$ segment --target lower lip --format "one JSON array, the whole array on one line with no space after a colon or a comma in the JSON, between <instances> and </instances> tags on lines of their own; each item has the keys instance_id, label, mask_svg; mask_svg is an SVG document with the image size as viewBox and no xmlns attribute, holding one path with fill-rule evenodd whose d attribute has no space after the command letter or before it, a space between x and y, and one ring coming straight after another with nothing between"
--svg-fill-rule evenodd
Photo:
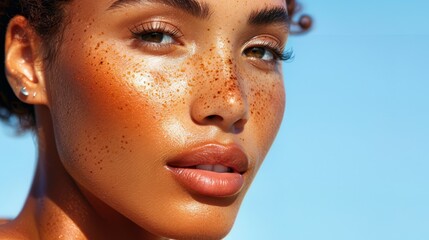
<instances>
[{"instance_id":1,"label":"lower lip","mask_svg":"<svg viewBox=\"0 0 429 240\"><path fill-rule=\"evenodd\" d=\"M225 197L232 196L240 192L243 186L244 182L243 176L238 173L220 173L216 172L197 169L168 167L168 168L173 174L179 183L187 189L198 194L206 196L215 197Z\"/></svg>"}]
</instances>

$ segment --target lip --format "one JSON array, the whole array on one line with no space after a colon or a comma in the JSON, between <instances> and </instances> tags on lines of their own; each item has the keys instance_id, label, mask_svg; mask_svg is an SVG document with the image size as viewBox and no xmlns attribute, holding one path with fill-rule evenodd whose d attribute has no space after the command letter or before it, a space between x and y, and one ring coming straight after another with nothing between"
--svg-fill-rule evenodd
<instances>
[{"instance_id":1,"label":"lip","mask_svg":"<svg viewBox=\"0 0 429 240\"><path fill-rule=\"evenodd\" d=\"M193 148L189 150L181 153L169 160L166 167L174 176L177 181L185 188L190 191L201 195L213 197L225 197L232 196L240 192L244 184L244 179L243 174L248 170L248 158L240 148L234 144L228 145L212 144L209 144ZM219 172L197 169L197 165L221 165L230 169L232 171L219 173Z\"/></svg>"}]
</instances>

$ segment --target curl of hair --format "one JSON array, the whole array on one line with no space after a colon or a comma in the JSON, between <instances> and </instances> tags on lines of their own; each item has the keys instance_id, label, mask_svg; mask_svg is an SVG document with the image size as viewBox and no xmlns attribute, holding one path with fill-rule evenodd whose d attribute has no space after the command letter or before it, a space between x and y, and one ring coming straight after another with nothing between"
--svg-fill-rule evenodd
<instances>
[{"instance_id":1,"label":"curl of hair","mask_svg":"<svg viewBox=\"0 0 429 240\"><path fill-rule=\"evenodd\" d=\"M311 27L313 22L312 18L309 15L303 14L298 17L297 18L298 13L302 10L301 4L300 6L295 0L286 0L288 13L289 13L289 18L291 29L291 33L294 34L298 34L307 32Z\"/></svg>"},{"instance_id":2,"label":"curl of hair","mask_svg":"<svg viewBox=\"0 0 429 240\"><path fill-rule=\"evenodd\" d=\"M6 29L9 22L14 16L19 15L24 16L46 44L59 41L53 41L61 31L64 24L64 13L62 6L72 0L1 0L0 5L0 58L3 64L5 54L4 49ZM33 105L29 105L22 102L16 97L7 80L5 74L5 70L4 66L0 66L0 119L5 122L13 125L15 123L19 132L35 128L35 115ZM286 0L288 11L290 17L291 33L301 33L306 31L311 27L312 19L306 15L301 15L295 22L296 15L301 9L295 0ZM48 50L45 54L47 61L55 57L56 46L44 47Z\"/></svg>"}]
</instances>

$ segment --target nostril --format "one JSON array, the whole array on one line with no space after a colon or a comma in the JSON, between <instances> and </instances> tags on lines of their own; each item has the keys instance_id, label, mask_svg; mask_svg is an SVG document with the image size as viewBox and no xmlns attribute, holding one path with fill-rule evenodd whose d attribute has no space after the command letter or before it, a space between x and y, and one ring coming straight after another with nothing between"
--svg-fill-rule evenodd
<instances>
[{"instance_id":1,"label":"nostril","mask_svg":"<svg viewBox=\"0 0 429 240\"><path fill-rule=\"evenodd\" d=\"M243 131L244 129L245 124L247 123L247 119L241 119L237 121L236 121L233 126L234 131L235 133L239 133Z\"/></svg>"},{"instance_id":2,"label":"nostril","mask_svg":"<svg viewBox=\"0 0 429 240\"><path fill-rule=\"evenodd\" d=\"M219 121L219 122L223 121L223 118L221 116L217 115L210 115L205 118L205 119L211 122L215 121L215 122Z\"/></svg>"}]
</instances>

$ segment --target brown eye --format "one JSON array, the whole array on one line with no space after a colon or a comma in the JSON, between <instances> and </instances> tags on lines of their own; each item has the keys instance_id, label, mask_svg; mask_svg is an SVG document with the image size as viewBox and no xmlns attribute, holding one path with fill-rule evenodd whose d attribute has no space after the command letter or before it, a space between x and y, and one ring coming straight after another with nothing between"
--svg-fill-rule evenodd
<instances>
[{"instance_id":1,"label":"brown eye","mask_svg":"<svg viewBox=\"0 0 429 240\"><path fill-rule=\"evenodd\" d=\"M252 58L256 58L268 61L274 60L274 54L262 47L252 47L244 50L243 54L247 57Z\"/></svg>"},{"instance_id":2,"label":"brown eye","mask_svg":"<svg viewBox=\"0 0 429 240\"><path fill-rule=\"evenodd\" d=\"M145 33L140 35L140 39L143 41L152 43L167 44L174 43L174 41L172 37L167 34L160 32L148 32L150 33Z\"/></svg>"}]
</instances>

